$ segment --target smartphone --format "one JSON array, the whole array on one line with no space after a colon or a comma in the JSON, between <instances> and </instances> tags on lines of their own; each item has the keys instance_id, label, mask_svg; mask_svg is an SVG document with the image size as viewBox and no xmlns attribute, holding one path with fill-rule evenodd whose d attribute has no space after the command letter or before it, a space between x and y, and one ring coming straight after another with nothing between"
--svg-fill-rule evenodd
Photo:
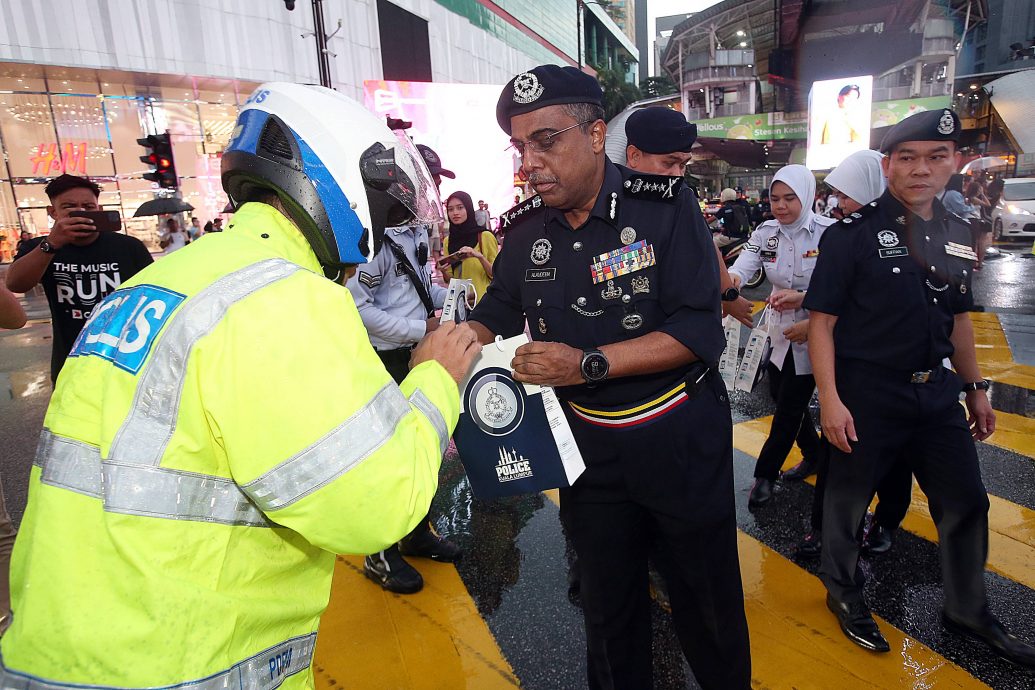
<instances>
[{"instance_id":1,"label":"smartphone","mask_svg":"<svg viewBox=\"0 0 1035 690\"><path fill-rule=\"evenodd\" d=\"M442 257L438 262L439 266L455 262L459 260L461 255L461 251L458 251Z\"/></svg>"},{"instance_id":2,"label":"smartphone","mask_svg":"<svg viewBox=\"0 0 1035 690\"><path fill-rule=\"evenodd\" d=\"M70 216L88 218L92 220L96 229L102 232L117 232L121 231L121 219L119 211L105 210L99 211L73 211L69 213Z\"/></svg>"}]
</instances>

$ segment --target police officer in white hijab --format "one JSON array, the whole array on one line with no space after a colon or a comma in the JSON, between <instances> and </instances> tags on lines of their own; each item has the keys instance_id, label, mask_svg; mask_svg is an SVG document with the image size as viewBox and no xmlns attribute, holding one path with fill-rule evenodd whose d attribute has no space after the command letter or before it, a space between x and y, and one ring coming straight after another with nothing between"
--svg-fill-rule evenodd
<instances>
[{"instance_id":1,"label":"police officer in white hijab","mask_svg":"<svg viewBox=\"0 0 1035 690\"><path fill-rule=\"evenodd\" d=\"M817 259L819 242L825 229L836 221L815 214L811 207L815 198L816 182L812 172L802 165L788 165L778 171L770 187L770 201L774 219L760 224L729 272L737 287L762 266L774 288L769 298L769 332L772 344L771 358L767 368L771 393L777 405L770 432L756 463L754 484L749 495L749 507L759 507L770 500L781 467L796 439L805 461L811 469L818 463L819 441L808 407L815 385L807 348L808 313L801 307Z\"/></svg>"}]
</instances>

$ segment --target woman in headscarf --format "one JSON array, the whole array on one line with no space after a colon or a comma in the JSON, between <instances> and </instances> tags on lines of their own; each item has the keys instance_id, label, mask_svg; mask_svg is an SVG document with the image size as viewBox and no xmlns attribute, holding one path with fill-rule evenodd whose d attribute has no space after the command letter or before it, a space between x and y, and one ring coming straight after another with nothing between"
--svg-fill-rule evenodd
<instances>
[{"instance_id":1,"label":"woman in headscarf","mask_svg":"<svg viewBox=\"0 0 1035 690\"><path fill-rule=\"evenodd\" d=\"M459 190L448 197L446 203L446 214L449 221L449 231L445 243L445 255L440 263L445 279L460 278L472 281L478 298L483 295L492 279L492 265L499 251L497 240L491 232L485 230L478 225L471 196L465 192Z\"/></svg>"},{"instance_id":2,"label":"woman in headscarf","mask_svg":"<svg viewBox=\"0 0 1035 690\"><path fill-rule=\"evenodd\" d=\"M912 475L907 463L899 463L881 483L876 492L880 501L875 511L868 514L864 522L863 547L867 553L882 553L890 548L893 533L903 519L911 501ZM887 185L881 165L883 155L873 150L862 150L850 155L826 177L825 183L833 188L846 217L882 196ZM804 479L813 472L817 473L816 489L814 493L810 529L798 546L795 554L802 557L817 557L821 551L822 531L823 493L825 489L827 456L826 441L822 438L819 466L806 467L805 461L783 474L785 479ZM844 224L830 230L830 232L852 232L852 226Z\"/></svg>"},{"instance_id":3,"label":"woman in headscarf","mask_svg":"<svg viewBox=\"0 0 1035 690\"><path fill-rule=\"evenodd\" d=\"M811 207L816 195L816 183L812 172L802 165L788 165L777 172L769 189L773 219L758 226L729 273L738 287L761 266L774 287L768 299L769 333L772 345L771 357L767 367L771 394L777 405L769 435L757 460L754 473L755 480L749 495L749 507L758 507L770 501L782 465L796 440L809 468L818 462L819 439L808 408L815 386L807 346L808 314L801 306L817 259L819 242L825 229L836 221L815 214Z\"/></svg>"}]
</instances>

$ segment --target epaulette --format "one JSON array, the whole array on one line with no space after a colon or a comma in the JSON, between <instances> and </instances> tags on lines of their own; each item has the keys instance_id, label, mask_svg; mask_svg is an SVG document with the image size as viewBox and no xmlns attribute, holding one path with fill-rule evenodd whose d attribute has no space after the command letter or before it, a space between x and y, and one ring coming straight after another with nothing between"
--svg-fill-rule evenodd
<instances>
[{"instance_id":1,"label":"epaulette","mask_svg":"<svg viewBox=\"0 0 1035 690\"><path fill-rule=\"evenodd\" d=\"M499 226L501 230L509 227L516 222L524 215L545 206L540 195L535 195L516 205L500 215L500 224Z\"/></svg>"},{"instance_id":2,"label":"epaulette","mask_svg":"<svg viewBox=\"0 0 1035 690\"><path fill-rule=\"evenodd\" d=\"M877 212L877 207L878 205L876 201L873 201L864 205L856 211L846 216L839 222L846 225L850 225L863 220Z\"/></svg>"},{"instance_id":3,"label":"epaulette","mask_svg":"<svg viewBox=\"0 0 1035 690\"><path fill-rule=\"evenodd\" d=\"M683 177L633 173L628 175L623 183L625 197L665 201L671 203L675 202L685 182Z\"/></svg>"}]
</instances>

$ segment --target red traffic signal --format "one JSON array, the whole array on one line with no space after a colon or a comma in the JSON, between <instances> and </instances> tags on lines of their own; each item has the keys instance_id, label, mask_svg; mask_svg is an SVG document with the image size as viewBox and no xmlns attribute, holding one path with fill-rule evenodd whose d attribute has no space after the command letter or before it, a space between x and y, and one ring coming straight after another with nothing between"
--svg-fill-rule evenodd
<instances>
[{"instance_id":1,"label":"red traffic signal","mask_svg":"<svg viewBox=\"0 0 1035 690\"><path fill-rule=\"evenodd\" d=\"M146 155L140 157L141 161L154 167L153 171L144 174L142 178L158 183L160 187L174 189L178 187L178 179L175 168L169 132L156 135L150 135L136 141L147 151Z\"/></svg>"}]
</instances>

